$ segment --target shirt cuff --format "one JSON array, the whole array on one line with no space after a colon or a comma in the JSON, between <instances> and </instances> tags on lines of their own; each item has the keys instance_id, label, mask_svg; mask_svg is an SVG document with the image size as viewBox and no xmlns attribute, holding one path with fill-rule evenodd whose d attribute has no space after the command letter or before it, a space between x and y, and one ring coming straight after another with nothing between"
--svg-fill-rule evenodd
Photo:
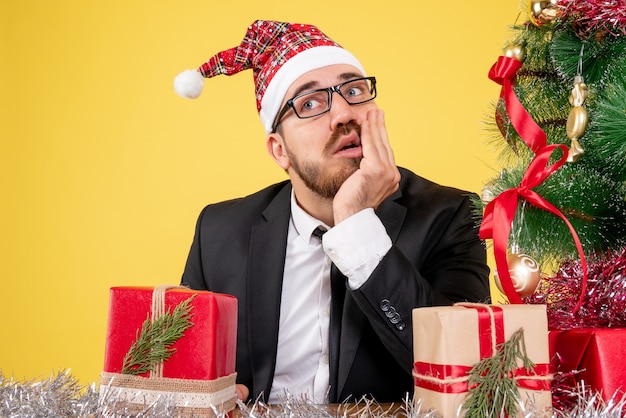
<instances>
[{"instance_id":1,"label":"shirt cuff","mask_svg":"<svg viewBox=\"0 0 626 418\"><path fill-rule=\"evenodd\" d=\"M331 260L348 279L348 283L351 289L358 289L364 284L393 244L384 226L372 208L368 208L356 213L330 229L324 234L323 241L324 250Z\"/></svg>"}]
</instances>

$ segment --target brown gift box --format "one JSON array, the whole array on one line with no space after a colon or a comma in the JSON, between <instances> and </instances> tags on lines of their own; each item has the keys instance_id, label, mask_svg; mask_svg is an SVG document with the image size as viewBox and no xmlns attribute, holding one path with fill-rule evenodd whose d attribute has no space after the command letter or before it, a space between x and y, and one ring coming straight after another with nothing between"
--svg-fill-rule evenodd
<instances>
[{"instance_id":1,"label":"brown gift box","mask_svg":"<svg viewBox=\"0 0 626 418\"><path fill-rule=\"evenodd\" d=\"M420 402L421 411L434 409L445 418L462 416L462 406L468 395L468 371L482 359L492 356L496 346L508 340L514 332L522 328L528 357L536 366L533 373L527 374L523 371L517 379L518 387L524 406L519 408L519 416L523 415L521 410L533 411L540 416L552 416L551 403L547 318L545 305L506 305L458 304L453 306L418 308L413 310L415 403Z\"/></svg>"}]
</instances>

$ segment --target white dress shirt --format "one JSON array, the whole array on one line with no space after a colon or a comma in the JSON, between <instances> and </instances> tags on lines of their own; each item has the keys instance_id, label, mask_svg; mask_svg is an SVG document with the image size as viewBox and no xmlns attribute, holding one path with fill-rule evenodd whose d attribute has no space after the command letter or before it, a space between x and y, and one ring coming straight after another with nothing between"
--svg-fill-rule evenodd
<instances>
[{"instance_id":1,"label":"white dress shirt","mask_svg":"<svg viewBox=\"0 0 626 418\"><path fill-rule=\"evenodd\" d=\"M330 284L330 266L333 261L348 278L348 284L353 289L360 288L392 245L383 225L372 209L363 210L332 228L315 219L299 207L292 191L291 202L291 217L289 225L281 301L276 365L272 387L268 401L273 404L284 400L286 395L305 396L314 403L326 403L329 386L329 332L331 291ZM319 226L328 230L323 239L323 244L312 233Z\"/></svg>"}]
</instances>

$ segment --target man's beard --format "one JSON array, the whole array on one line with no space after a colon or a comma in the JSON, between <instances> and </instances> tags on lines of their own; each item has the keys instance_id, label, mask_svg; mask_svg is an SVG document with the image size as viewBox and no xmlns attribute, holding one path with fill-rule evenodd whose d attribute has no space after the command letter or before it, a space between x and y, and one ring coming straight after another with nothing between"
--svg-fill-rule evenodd
<instances>
[{"instance_id":1,"label":"man's beard","mask_svg":"<svg viewBox=\"0 0 626 418\"><path fill-rule=\"evenodd\" d=\"M347 160L348 164L339 168L333 173L329 173L325 176L322 175L320 165L311 161L304 161L300 163L295 159L292 158L291 162L295 172L296 172L308 188L323 198L328 199L333 199L343 184L359 167L360 159L355 159Z\"/></svg>"},{"instance_id":2,"label":"man's beard","mask_svg":"<svg viewBox=\"0 0 626 418\"><path fill-rule=\"evenodd\" d=\"M300 161L291 153L285 142L285 148L294 170L309 189L324 199L333 199L343 184L359 167L361 158L353 159L347 159L346 164L338 168L331 173L322 173L321 163L317 163L312 161ZM335 147L335 143L340 140L341 136L348 134L351 130L355 130L360 136L360 126L355 123L351 122L343 126L335 129L324 148L324 156L331 155Z\"/></svg>"}]
</instances>

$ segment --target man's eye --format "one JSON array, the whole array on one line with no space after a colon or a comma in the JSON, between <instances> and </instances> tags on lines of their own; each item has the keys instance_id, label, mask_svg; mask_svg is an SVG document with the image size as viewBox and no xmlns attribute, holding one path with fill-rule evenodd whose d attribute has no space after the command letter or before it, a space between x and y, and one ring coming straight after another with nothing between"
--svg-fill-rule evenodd
<instances>
[{"instance_id":1,"label":"man's eye","mask_svg":"<svg viewBox=\"0 0 626 418\"><path fill-rule=\"evenodd\" d=\"M297 100L296 105L297 111L299 115L304 116L308 116L317 112L321 110L325 109L326 103L328 99L326 92L320 92L322 93L306 95Z\"/></svg>"},{"instance_id":2,"label":"man's eye","mask_svg":"<svg viewBox=\"0 0 626 418\"><path fill-rule=\"evenodd\" d=\"M350 87L345 94L345 95L354 97L357 96L361 95L363 92L363 91L360 87L356 87L352 86L354 87Z\"/></svg>"},{"instance_id":3,"label":"man's eye","mask_svg":"<svg viewBox=\"0 0 626 418\"><path fill-rule=\"evenodd\" d=\"M314 109L318 106L319 106L319 102L315 99L308 99L302 103L302 105L301 109L304 111L306 111Z\"/></svg>"}]
</instances>

